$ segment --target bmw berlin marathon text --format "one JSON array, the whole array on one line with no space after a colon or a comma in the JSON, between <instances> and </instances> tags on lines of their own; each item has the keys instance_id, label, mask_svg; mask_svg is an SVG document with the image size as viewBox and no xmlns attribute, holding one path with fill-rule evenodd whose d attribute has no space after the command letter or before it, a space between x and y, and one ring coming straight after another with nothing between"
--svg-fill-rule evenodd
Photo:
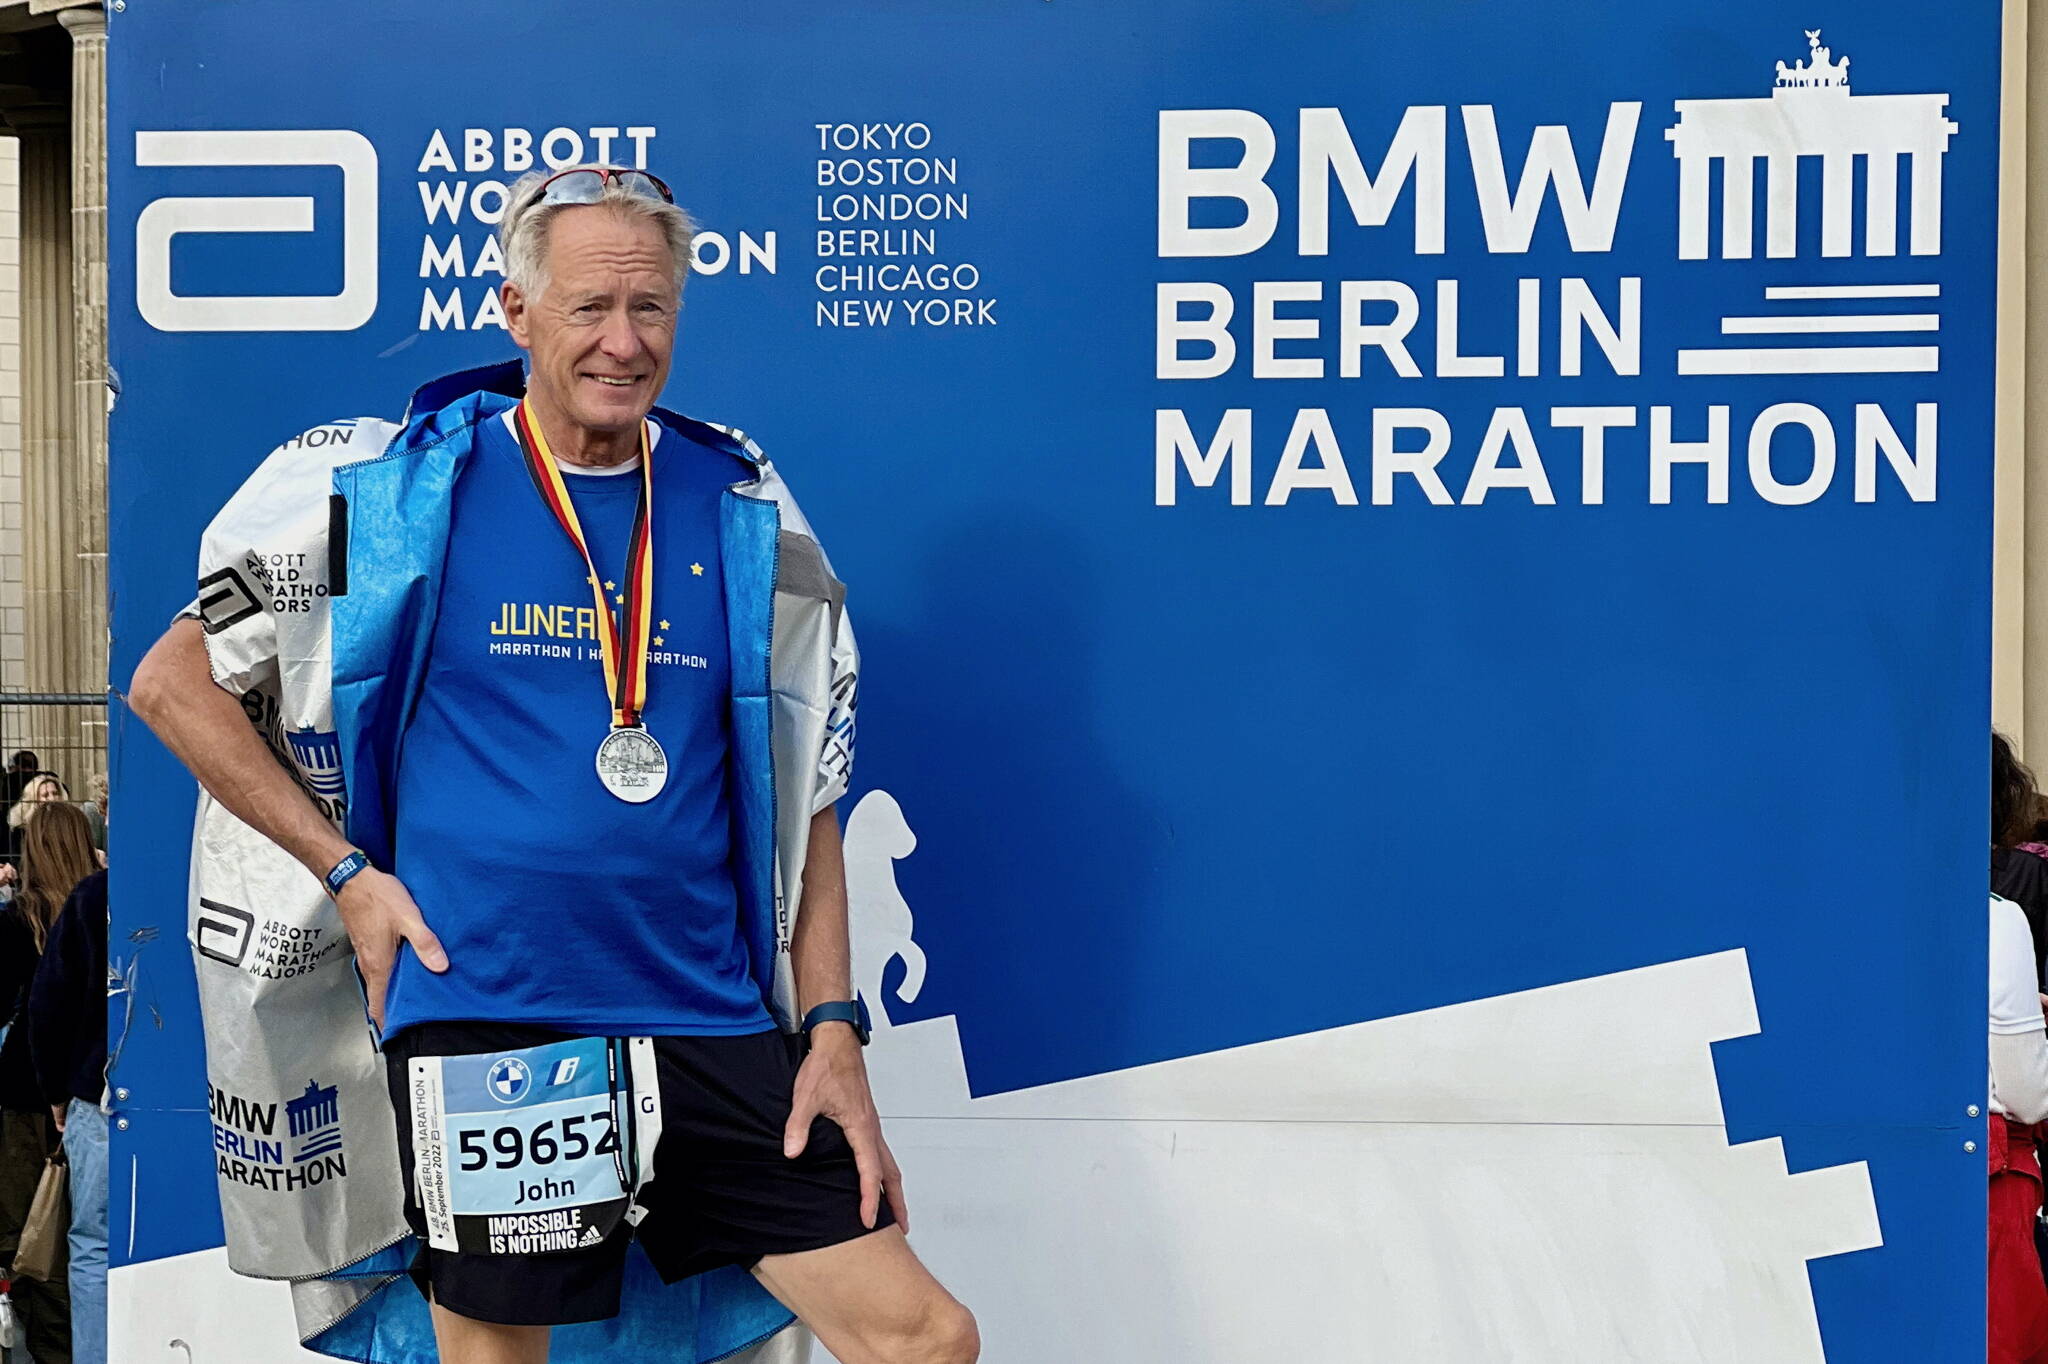
<instances>
[{"instance_id":1,"label":"bmw berlin marathon text","mask_svg":"<svg viewBox=\"0 0 2048 1364\"><path fill-rule=\"evenodd\" d=\"M1676 121L1646 139L1644 102L1611 102L1596 147L1559 125L1536 126L1518 175L1512 175L1492 105L1410 106L1382 142L1376 170L1342 109L1178 109L1159 113L1157 257L1172 262L1239 257L1286 240L1303 267L1240 289L1193 277L1157 282L1155 377L1190 388L1228 376L1261 380L1356 380L1376 394L1505 377L1587 379L1587 401L1537 407L1501 405L1469 429L1435 406L1384 404L1363 411L1158 408L1154 430L1155 503L1170 507L1204 496L1277 507L1308 494L1343 507L1406 501L1477 507L1492 497L1599 507L1622 490L1653 503L1727 504L1738 475L1766 503L1801 507L1831 494L1871 504L1885 487L1917 503L1936 499L1941 405L1914 395L1915 377L1939 373L1939 280L1789 283L1722 300L1725 315L1693 317L1675 300L1673 321L1700 334L1667 352L1644 341L1662 300L1645 292L1644 275L1670 279L1670 267L1593 269L1613 256L1618 223L1644 175L1676 174L1678 215L1667 240L1680 263L1797 257L1802 158L1820 165L1819 257L1881 261L1941 258L1943 154L1959 126L1944 116L1946 94L1852 94L1847 63L1808 31L1809 58L1779 65L1775 85L1757 97L1675 100ZM1474 215L1490 256L1528 254L1541 221L1554 213L1585 272L1553 278L1323 278L1311 267L1352 224L1382 232L1405 199L1416 258L1443 254L1453 215ZM1882 376L1851 400L1779 401L1751 408L1716 400L1716 386L1744 376ZM1660 372L1700 380L1702 402L1685 406L1628 403L1629 381ZM1296 195L1285 206L1267 178L1281 156L1298 164ZM1472 171L1468 185L1446 173L1451 139L1462 138ZM1476 336L1465 319L1479 309L1500 325ZM1864 164L1862 214L1854 213L1856 162ZM1219 204L1241 222L1200 225ZM1869 343L1872 333L1906 334L1911 344ZM1876 300L1889 311L1824 311ZM1710 204L1711 180L1719 179L1718 234Z\"/></svg>"}]
</instances>

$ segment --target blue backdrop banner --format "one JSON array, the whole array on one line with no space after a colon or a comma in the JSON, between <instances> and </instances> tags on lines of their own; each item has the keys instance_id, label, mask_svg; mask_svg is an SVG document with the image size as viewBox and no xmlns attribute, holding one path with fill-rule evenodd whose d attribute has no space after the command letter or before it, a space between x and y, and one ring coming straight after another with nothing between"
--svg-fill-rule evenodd
<instances>
[{"instance_id":1,"label":"blue backdrop banner","mask_svg":"<svg viewBox=\"0 0 2048 1364\"><path fill-rule=\"evenodd\" d=\"M1126 1359L1244 1360L1226 1323L1192 1332L1186 1293L1270 1343L1315 1322L1409 1357L1971 1359L1983 1311L1982 1037L1999 8L1986 2L1699 6L1240 0L697 5L129 3L109 20L115 689L192 590L199 531L273 445L323 420L400 414L419 383L517 353L502 327L495 225L521 172L594 160L655 170L702 224L666 405L747 430L788 477L845 581L865 661L850 843L866 992L892 1025L873 1062L940 1267L981 1314L992 1361L1115 1341ZM192 782L115 698L116 878L115 1283L153 1304L147 1270L222 1244L214 1177L235 1123L210 1109L185 923ZM1065 1246L1115 1288L1062 1336L1041 1321ZM1211 1162L1186 1190L1090 1122ZM1477 1353L1429 1353L1428 1314ZM957 1167L969 1128L1010 1142ZM1602 1355L1689 1333L1692 1350Z\"/></svg>"}]
</instances>

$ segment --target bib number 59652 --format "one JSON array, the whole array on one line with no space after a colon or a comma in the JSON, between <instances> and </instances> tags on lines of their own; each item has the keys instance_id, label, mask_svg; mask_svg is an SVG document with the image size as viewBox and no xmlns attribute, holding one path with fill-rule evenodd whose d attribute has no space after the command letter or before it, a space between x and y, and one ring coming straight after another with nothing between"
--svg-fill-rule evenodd
<instances>
[{"instance_id":1,"label":"bib number 59652","mask_svg":"<svg viewBox=\"0 0 2048 1364\"><path fill-rule=\"evenodd\" d=\"M459 1128L456 1135L461 1170L478 1171L490 1167L512 1169L523 1165L550 1166L562 1161L579 1161L590 1155L610 1155L620 1149L612 1115L603 1109L543 1122L529 1131L515 1124Z\"/></svg>"},{"instance_id":2,"label":"bib number 59652","mask_svg":"<svg viewBox=\"0 0 2048 1364\"><path fill-rule=\"evenodd\" d=\"M620 1044L603 1038L578 1038L497 1052L413 1058L408 1065L414 1191L433 1247L475 1254L543 1254L602 1245L630 1210L632 1188L645 1174L624 1153L643 1126L636 1115L630 1133L621 1127L634 1096Z\"/></svg>"}]
</instances>

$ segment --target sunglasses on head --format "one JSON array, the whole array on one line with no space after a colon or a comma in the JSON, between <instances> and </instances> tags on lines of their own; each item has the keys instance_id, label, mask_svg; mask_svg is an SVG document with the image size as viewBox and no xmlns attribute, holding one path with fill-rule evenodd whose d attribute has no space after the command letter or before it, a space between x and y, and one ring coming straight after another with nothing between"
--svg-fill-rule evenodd
<instances>
[{"instance_id":1,"label":"sunglasses on head","mask_svg":"<svg viewBox=\"0 0 2048 1364\"><path fill-rule=\"evenodd\" d=\"M627 193L672 204L673 198L669 186L659 178L642 170L611 168L580 168L563 171L543 182L539 202L554 204L589 204L599 202L607 183L616 183Z\"/></svg>"}]
</instances>

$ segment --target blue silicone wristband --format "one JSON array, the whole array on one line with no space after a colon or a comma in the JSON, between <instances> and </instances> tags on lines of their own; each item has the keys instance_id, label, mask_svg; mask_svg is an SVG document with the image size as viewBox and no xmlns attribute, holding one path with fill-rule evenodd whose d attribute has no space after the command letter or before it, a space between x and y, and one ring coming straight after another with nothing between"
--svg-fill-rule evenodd
<instances>
[{"instance_id":1,"label":"blue silicone wristband","mask_svg":"<svg viewBox=\"0 0 2048 1364\"><path fill-rule=\"evenodd\" d=\"M345 884L357 874L371 865L367 854L357 849L352 851L332 868L323 879L329 896L336 896Z\"/></svg>"},{"instance_id":2,"label":"blue silicone wristband","mask_svg":"<svg viewBox=\"0 0 2048 1364\"><path fill-rule=\"evenodd\" d=\"M869 1028L864 1005L855 1000L823 1003L812 1008L804 1017L800 1026L806 1038L814 1027L825 1022L846 1022L852 1026L862 1046L869 1042Z\"/></svg>"}]
</instances>

